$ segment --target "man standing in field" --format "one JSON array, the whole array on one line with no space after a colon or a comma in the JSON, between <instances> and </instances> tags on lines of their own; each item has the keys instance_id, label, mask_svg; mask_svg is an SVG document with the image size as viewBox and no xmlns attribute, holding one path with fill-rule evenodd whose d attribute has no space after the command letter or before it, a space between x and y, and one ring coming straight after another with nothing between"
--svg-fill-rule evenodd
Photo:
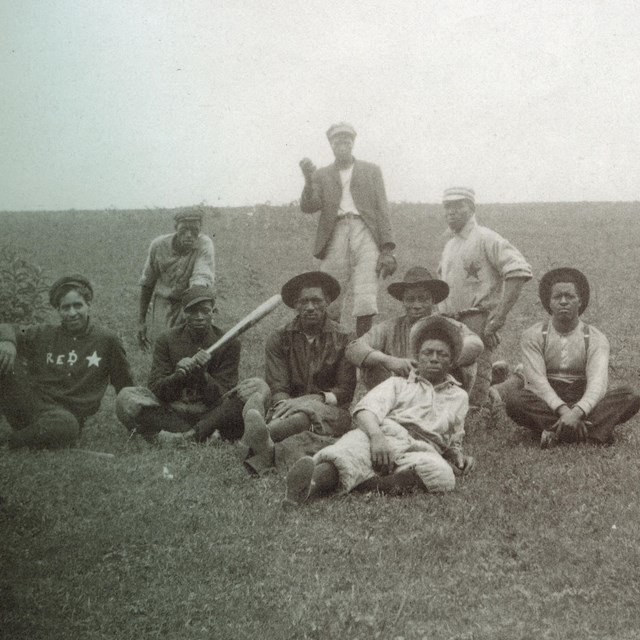
<instances>
[{"instance_id":1,"label":"man standing in field","mask_svg":"<svg viewBox=\"0 0 640 640\"><path fill-rule=\"evenodd\" d=\"M112 384L117 391L133 384L129 366L121 340L112 332L98 326L91 321L92 285L86 277L76 274L62 277L53 284L49 292L50 305L59 313L59 325L44 324L25 326L0 324L0 412L14 430L8 438L9 447L59 448L73 445L79 437L86 419L97 412L108 385Z\"/></svg>"},{"instance_id":2,"label":"man standing in field","mask_svg":"<svg viewBox=\"0 0 640 640\"><path fill-rule=\"evenodd\" d=\"M464 474L474 467L474 459L462 453L464 422L468 407L468 395L448 373L463 348L459 330L441 316L422 318L411 331L411 351L417 361L417 371L413 371L408 378L391 377L370 391L354 408L353 417L356 428L343 436L338 442L323 449L313 456L301 458L288 473L286 503L300 504L340 487L346 492L356 489L395 493L415 487L431 492L445 492L455 488L454 468Z\"/></svg>"},{"instance_id":3,"label":"man standing in field","mask_svg":"<svg viewBox=\"0 0 640 640\"><path fill-rule=\"evenodd\" d=\"M300 273L282 286L281 295L285 304L297 312L294 319L269 337L265 351L266 379L252 378L241 382L235 392L244 404L244 435L239 444L239 452L248 471L259 474L275 465L279 468L287 468L302 455L313 453L332 442L352 426L348 409L356 384L356 369L346 359L344 350L353 337L349 331L329 318L326 312L327 306L337 298L341 287L332 276L320 271Z\"/></svg>"},{"instance_id":4,"label":"man standing in field","mask_svg":"<svg viewBox=\"0 0 640 640\"><path fill-rule=\"evenodd\" d=\"M464 323L483 340L485 349L477 361L477 374L474 386L470 393L470 407L481 407L486 404L490 385L493 353L499 342L498 331L502 328L511 309L516 302L523 286L532 276L531 268L522 255L513 245L495 232L478 224L475 215L475 191L462 186L445 189L443 200L446 219L452 235L444 247L438 273L449 284L450 294L440 305L440 312Z\"/></svg>"},{"instance_id":5,"label":"man standing in field","mask_svg":"<svg viewBox=\"0 0 640 640\"><path fill-rule=\"evenodd\" d=\"M337 277L343 293L350 280L353 287L354 305L353 314L356 318L356 334L363 335L372 325L373 316L378 312L377 302L378 278L386 278L395 272L397 265L392 253L395 247L389 218L386 194L381 171L377 165L355 159L352 154L356 132L349 123L341 122L331 126L326 134L335 157L335 163L317 170L311 159L305 158L299 163L305 180L300 205L303 213L320 212L313 255L320 260L320 269ZM344 310L340 304L340 313Z\"/></svg>"},{"instance_id":6,"label":"man standing in field","mask_svg":"<svg viewBox=\"0 0 640 640\"><path fill-rule=\"evenodd\" d=\"M369 390L393 374L407 378L415 368L416 364L409 347L411 330L415 323L421 319L432 315L434 306L446 299L450 287L442 280L433 278L427 269L417 266L411 268L406 272L403 281L390 284L387 289L390 295L403 303L405 314L375 325L365 334L348 345L346 353L348 360L361 369L364 385ZM474 363L483 350L482 340L462 323L452 319L446 319L449 323L460 331L463 341L462 351L457 361L458 373L464 386L472 382L475 375Z\"/></svg>"},{"instance_id":7,"label":"man standing in field","mask_svg":"<svg viewBox=\"0 0 640 640\"><path fill-rule=\"evenodd\" d=\"M580 316L588 305L590 293L588 281L582 272L573 268L558 268L547 272L540 281L539 290L540 300L551 318L536 324L523 333L521 342L526 388L506 396L506 413L517 423L541 434L541 446L545 448L561 442L591 442L605 444L613 441L613 432L616 425L624 423L636 414L640 408L640 395L627 386L608 390L609 342L598 329L581 321Z\"/></svg>"},{"instance_id":8,"label":"man standing in field","mask_svg":"<svg viewBox=\"0 0 640 640\"><path fill-rule=\"evenodd\" d=\"M202 232L203 212L192 209L185 209L175 214L175 233L157 237L151 243L140 281L141 288L137 339L140 348L146 351L150 346L149 334L155 338L161 333L177 324L180 316L180 303L182 295L187 288L198 285L213 288L215 272L215 261L213 240ZM147 330L147 313L152 302L151 332Z\"/></svg>"},{"instance_id":9,"label":"man standing in field","mask_svg":"<svg viewBox=\"0 0 640 640\"><path fill-rule=\"evenodd\" d=\"M218 430L222 438L236 441L243 433L242 406L238 399L224 395L237 384L240 355L240 341L234 339L212 355L205 351L225 333L211 322L216 304L212 289L197 285L188 289L182 296L183 323L160 334L155 343L148 387L127 387L119 393L116 402L117 415L122 423L151 441L157 440L163 443L182 442L189 440L203 441Z\"/></svg>"}]
</instances>

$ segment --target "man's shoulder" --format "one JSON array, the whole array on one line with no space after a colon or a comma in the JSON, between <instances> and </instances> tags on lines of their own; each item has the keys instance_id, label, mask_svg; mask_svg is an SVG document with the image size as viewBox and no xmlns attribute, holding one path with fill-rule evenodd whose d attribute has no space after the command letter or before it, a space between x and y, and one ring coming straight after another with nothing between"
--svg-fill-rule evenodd
<instances>
[{"instance_id":1,"label":"man's shoulder","mask_svg":"<svg viewBox=\"0 0 640 640\"><path fill-rule=\"evenodd\" d=\"M167 329L159 333L156 339L156 342L163 343L171 343L176 341L183 333L186 327L184 323L183 323L171 328Z\"/></svg>"},{"instance_id":2,"label":"man's shoulder","mask_svg":"<svg viewBox=\"0 0 640 640\"><path fill-rule=\"evenodd\" d=\"M153 250L159 247L170 246L173 237L174 237L175 233L170 233L155 237L150 244L150 249Z\"/></svg>"},{"instance_id":3,"label":"man's shoulder","mask_svg":"<svg viewBox=\"0 0 640 640\"><path fill-rule=\"evenodd\" d=\"M329 332L338 334L345 337L352 337L353 332L348 328L341 324L329 318L327 318L325 322L325 332Z\"/></svg>"},{"instance_id":4,"label":"man's shoulder","mask_svg":"<svg viewBox=\"0 0 640 640\"><path fill-rule=\"evenodd\" d=\"M214 245L212 238L208 234L200 233L197 240L197 247L202 250L212 249Z\"/></svg>"},{"instance_id":5,"label":"man's shoulder","mask_svg":"<svg viewBox=\"0 0 640 640\"><path fill-rule=\"evenodd\" d=\"M544 328L550 324L550 318L541 320L530 326L522 331L522 340L541 340Z\"/></svg>"}]
</instances>

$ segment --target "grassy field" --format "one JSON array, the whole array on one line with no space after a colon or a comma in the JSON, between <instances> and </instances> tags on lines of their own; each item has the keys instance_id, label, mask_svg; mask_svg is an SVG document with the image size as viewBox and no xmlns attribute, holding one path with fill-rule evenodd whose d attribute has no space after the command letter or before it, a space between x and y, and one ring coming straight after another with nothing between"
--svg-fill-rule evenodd
<instances>
[{"instance_id":1,"label":"grassy field","mask_svg":"<svg viewBox=\"0 0 640 640\"><path fill-rule=\"evenodd\" d=\"M541 452L536 441L505 418L497 426L475 419L468 424L467 451L478 458L478 469L447 496L351 496L321 500L298 510L282 510L283 479L274 474L255 481L244 473L229 445L214 443L177 450L157 449L128 436L113 416L113 392L109 393L99 414L87 423L79 448L116 454L114 459L97 458L78 451L0 453L0 637L39 639L209 638L470 640L567 639L636 639L640 633L640 479L638 418L620 428L612 448L566 447ZM537 298L537 279L550 267L572 264L588 274L593 298L584 318L608 334L612 349L611 379L637 385L640 365L635 314L639 203L484 205L477 211L482 221L514 242L530 260L536 276L511 314L499 356L517 360L519 332L544 314ZM122 335L137 380L144 383L151 359L138 351L134 341L139 275L151 238L173 229L170 210L90 212L0 213L2 241L27 248L53 279L67 271L81 271L95 282L94 318ZM211 212L204 227L215 237L219 275L219 325L229 326L275 292L290 275L314 266L310 251L316 220L293 209L262 206L255 209ZM408 267L419 263L435 271L443 241L443 222L436 206L401 204L393 209L400 277ZM242 376L261 372L263 339L290 314L282 307L243 337ZM386 293L381 296L383 319L398 311L397 304Z\"/></svg>"}]
</instances>

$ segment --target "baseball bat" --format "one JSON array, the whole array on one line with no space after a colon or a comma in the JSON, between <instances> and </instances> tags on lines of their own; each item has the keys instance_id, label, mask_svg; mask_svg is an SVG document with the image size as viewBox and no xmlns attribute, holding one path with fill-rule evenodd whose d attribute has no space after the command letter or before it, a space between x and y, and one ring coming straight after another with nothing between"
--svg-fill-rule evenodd
<instances>
[{"instance_id":1,"label":"baseball bat","mask_svg":"<svg viewBox=\"0 0 640 640\"><path fill-rule=\"evenodd\" d=\"M211 355L221 348L256 324L275 309L282 301L281 294L276 294L264 302L251 312L225 333L222 337L209 347L205 351ZM187 374L184 371L179 369L176 373L179 377Z\"/></svg>"},{"instance_id":2,"label":"baseball bat","mask_svg":"<svg viewBox=\"0 0 640 640\"><path fill-rule=\"evenodd\" d=\"M246 316L230 329L217 341L205 350L210 354L212 354L256 324L275 309L282 301L281 294L276 294L264 302Z\"/></svg>"}]
</instances>

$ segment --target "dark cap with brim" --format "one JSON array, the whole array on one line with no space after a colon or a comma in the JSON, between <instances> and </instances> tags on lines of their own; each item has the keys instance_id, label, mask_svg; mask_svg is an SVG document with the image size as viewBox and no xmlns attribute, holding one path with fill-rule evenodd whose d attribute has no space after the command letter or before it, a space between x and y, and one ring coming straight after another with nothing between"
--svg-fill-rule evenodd
<instances>
[{"instance_id":1,"label":"dark cap with brim","mask_svg":"<svg viewBox=\"0 0 640 640\"><path fill-rule=\"evenodd\" d=\"M390 295L402 302L406 287L420 285L427 289L431 295L433 304L437 304L447 298L449 294L449 286L445 281L433 278L429 271L425 268L419 266L410 268L405 274L404 279L400 282L396 282L389 285L387 289Z\"/></svg>"},{"instance_id":2,"label":"dark cap with brim","mask_svg":"<svg viewBox=\"0 0 640 640\"><path fill-rule=\"evenodd\" d=\"M281 290L282 301L291 308L294 308L300 292L303 287L320 287L326 295L328 304L332 302L340 295L340 286L337 280L327 273L319 271L311 271L297 275L284 284Z\"/></svg>"},{"instance_id":3,"label":"dark cap with brim","mask_svg":"<svg viewBox=\"0 0 640 640\"><path fill-rule=\"evenodd\" d=\"M214 304L215 302L215 296L212 288L196 285L186 290L182 296L181 303L183 310L204 301L208 301Z\"/></svg>"},{"instance_id":4,"label":"dark cap with brim","mask_svg":"<svg viewBox=\"0 0 640 640\"><path fill-rule=\"evenodd\" d=\"M578 313L580 315L584 312L588 305L590 297L590 289L588 281L585 275L577 269L569 267L562 267L551 270L544 274L539 283L539 296L543 306L547 312L551 315L550 301L553 285L559 283L573 283L576 287L581 303Z\"/></svg>"},{"instance_id":5,"label":"dark cap with brim","mask_svg":"<svg viewBox=\"0 0 640 640\"><path fill-rule=\"evenodd\" d=\"M458 327L444 317L437 315L421 318L412 326L409 339L411 354L416 357L421 347L425 340L430 339L437 339L446 341L451 348L451 364L454 365L460 356L463 346L463 339L461 331Z\"/></svg>"},{"instance_id":6,"label":"dark cap with brim","mask_svg":"<svg viewBox=\"0 0 640 640\"><path fill-rule=\"evenodd\" d=\"M89 280L85 277L79 274L73 274L71 275L63 276L53 283L49 291L49 301L52 307L57 308L59 304L60 299L66 290L79 287L89 291L86 301L89 302L93 299L93 288Z\"/></svg>"}]
</instances>

